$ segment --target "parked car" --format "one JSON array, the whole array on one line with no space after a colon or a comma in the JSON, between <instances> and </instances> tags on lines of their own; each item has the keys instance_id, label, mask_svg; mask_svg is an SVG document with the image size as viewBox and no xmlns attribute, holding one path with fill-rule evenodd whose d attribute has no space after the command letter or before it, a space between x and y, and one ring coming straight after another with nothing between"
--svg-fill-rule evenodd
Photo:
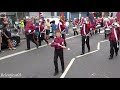
<instances>
[{"instance_id":1,"label":"parked car","mask_svg":"<svg viewBox=\"0 0 120 90\"><path fill-rule=\"evenodd\" d=\"M20 36L17 34L11 33L11 41L13 46L15 47L19 45L20 41ZM7 48L8 46L8 42L6 41L4 36L2 36L2 43L1 48L4 49L2 48Z\"/></svg>"}]
</instances>

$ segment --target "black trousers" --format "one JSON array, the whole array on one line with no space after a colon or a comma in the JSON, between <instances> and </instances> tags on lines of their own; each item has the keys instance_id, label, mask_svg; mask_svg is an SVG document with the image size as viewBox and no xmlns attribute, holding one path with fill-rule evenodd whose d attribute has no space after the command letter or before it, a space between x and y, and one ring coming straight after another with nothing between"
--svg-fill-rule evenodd
<instances>
[{"instance_id":1,"label":"black trousers","mask_svg":"<svg viewBox=\"0 0 120 90\"><path fill-rule=\"evenodd\" d=\"M54 62L55 68L55 72L58 72L58 56L60 58L62 70L64 71L64 60L63 49L55 49L54 54Z\"/></svg>"},{"instance_id":2,"label":"black trousers","mask_svg":"<svg viewBox=\"0 0 120 90\"><path fill-rule=\"evenodd\" d=\"M78 35L78 31L74 30L74 36L77 35Z\"/></svg>"},{"instance_id":3,"label":"black trousers","mask_svg":"<svg viewBox=\"0 0 120 90\"><path fill-rule=\"evenodd\" d=\"M84 55L85 51L85 43L87 45L88 51L90 50L89 37L90 36L82 36L82 52ZM86 38L86 42L85 40Z\"/></svg>"},{"instance_id":4,"label":"black trousers","mask_svg":"<svg viewBox=\"0 0 120 90\"><path fill-rule=\"evenodd\" d=\"M114 51L117 55L119 49L117 47L117 42L111 41L110 42L110 57L113 57L114 55ZM118 42L118 44L119 44L119 43Z\"/></svg>"},{"instance_id":5,"label":"black trousers","mask_svg":"<svg viewBox=\"0 0 120 90\"><path fill-rule=\"evenodd\" d=\"M65 38L65 34L62 34L62 39L63 37L65 46L67 46L67 44Z\"/></svg>"},{"instance_id":6,"label":"black trousers","mask_svg":"<svg viewBox=\"0 0 120 90\"><path fill-rule=\"evenodd\" d=\"M41 35L39 39L39 45L41 45L41 42L44 40L48 45L48 42L46 38L45 37L45 33L41 33Z\"/></svg>"},{"instance_id":7,"label":"black trousers","mask_svg":"<svg viewBox=\"0 0 120 90\"><path fill-rule=\"evenodd\" d=\"M105 32L105 40L107 38L107 34Z\"/></svg>"},{"instance_id":8,"label":"black trousers","mask_svg":"<svg viewBox=\"0 0 120 90\"><path fill-rule=\"evenodd\" d=\"M27 49L30 49L30 41L31 41L36 44L36 47L38 45L36 40L35 40L33 35L35 34L28 34L26 35L27 43Z\"/></svg>"},{"instance_id":9,"label":"black trousers","mask_svg":"<svg viewBox=\"0 0 120 90\"><path fill-rule=\"evenodd\" d=\"M106 33L106 29L105 31L105 40L107 38L108 34Z\"/></svg>"}]
</instances>

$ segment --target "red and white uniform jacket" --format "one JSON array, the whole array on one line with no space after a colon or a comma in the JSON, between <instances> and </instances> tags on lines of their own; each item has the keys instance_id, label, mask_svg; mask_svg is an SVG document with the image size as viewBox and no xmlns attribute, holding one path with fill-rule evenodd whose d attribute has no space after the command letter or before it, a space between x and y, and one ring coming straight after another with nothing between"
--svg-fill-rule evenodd
<instances>
[{"instance_id":1,"label":"red and white uniform jacket","mask_svg":"<svg viewBox=\"0 0 120 90\"><path fill-rule=\"evenodd\" d=\"M83 25L82 24L84 23L84 19L82 18L81 17L79 24Z\"/></svg>"},{"instance_id":2,"label":"red and white uniform jacket","mask_svg":"<svg viewBox=\"0 0 120 90\"><path fill-rule=\"evenodd\" d=\"M46 30L44 29L45 25L44 24L40 24L40 32L42 33L46 33Z\"/></svg>"},{"instance_id":3,"label":"red and white uniform jacket","mask_svg":"<svg viewBox=\"0 0 120 90\"><path fill-rule=\"evenodd\" d=\"M114 19L110 19L110 23L108 24L112 25L114 23Z\"/></svg>"},{"instance_id":4,"label":"red and white uniform jacket","mask_svg":"<svg viewBox=\"0 0 120 90\"><path fill-rule=\"evenodd\" d=\"M115 29L116 33L117 39L120 40L120 29L118 28L116 28L117 29L114 28L113 27L109 35L109 41L113 41L116 42L116 37L115 36L114 29Z\"/></svg>"},{"instance_id":5,"label":"red and white uniform jacket","mask_svg":"<svg viewBox=\"0 0 120 90\"><path fill-rule=\"evenodd\" d=\"M62 47L57 45L56 43L58 43L63 46L64 44L64 39L62 37L58 38L57 37L55 38L54 39L51 44L51 47L54 47L56 49L62 49Z\"/></svg>"},{"instance_id":6,"label":"red and white uniform jacket","mask_svg":"<svg viewBox=\"0 0 120 90\"><path fill-rule=\"evenodd\" d=\"M66 25L64 23L60 22L59 21L57 29L61 32L64 30L65 33L65 31Z\"/></svg>"},{"instance_id":7,"label":"red and white uniform jacket","mask_svg":"<svg viewBox=\"0 0 120 90\"><path fill-rule=\"evenodd\" d=\"M31 30L31 33L34 32L34 31L36 28L34 24L30 21L31 22L27 22L26 25L25 30L28 34L28 30Z\"/></svg>"},{"instance_id":8,"label":"red and white uniform jacket","mask_svg":"<svg viewBox=\"0 0 120 90\"><path fill-rule=\"evenodd\" d=\"M109 21L105 23L104 26L105 29L109 27L111 25Z\"/></svg>"},{"instance_id":9,"label":"red and white uniform jacket","mask_svg":"<svg viewBox=\"0 0 120 90\"><path fill-rule=\"evenodd\" d=\"M89 24L84 23L82 26L81 32L81 36L85 36L88 35L89 31L90 33L90 28Z\"/></svg>"}]
</instances>

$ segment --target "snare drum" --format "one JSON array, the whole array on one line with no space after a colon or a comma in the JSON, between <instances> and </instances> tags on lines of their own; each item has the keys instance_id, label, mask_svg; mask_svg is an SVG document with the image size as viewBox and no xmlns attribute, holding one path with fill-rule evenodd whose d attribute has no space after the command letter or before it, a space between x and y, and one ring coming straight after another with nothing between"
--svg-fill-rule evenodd
<instances>
[{"instance_id":1,"label":"snare drum","mask_svg":"<svg viewBox=\"0 0 120 90\"><path fill-rule=\"evenodd\" d=\"M80 31L82 29L82 25L80 25Z\"/></svg>"},{"instance_id":2,"label":"snare drum","mask_svg":"<svg viewBox=\"0 0 120 90\"><path fill-rule=\"evenodd\" d=\"M78 28L74 26L73 25L73 30L76 30Z\"/></svg>"},{"instance_id":3,"label":"snare drum","mask_svg":"<svg viewBox=\"0 0 120 90\"><path fill-rule=\"evenodd\" d=\"M100 28L101 26L99 23L96 27L96 29Z\"/></svg>"},{"instance_id":4,"label":"snare drum","mask_svg":"<svg viewBox=\"0 0 120 90\"><path fill-rule=\"evenodd\" d=\"M110 32L110 28L106 28L105 30L105 34L109 34Z\"/></svg>"}]
</instances>

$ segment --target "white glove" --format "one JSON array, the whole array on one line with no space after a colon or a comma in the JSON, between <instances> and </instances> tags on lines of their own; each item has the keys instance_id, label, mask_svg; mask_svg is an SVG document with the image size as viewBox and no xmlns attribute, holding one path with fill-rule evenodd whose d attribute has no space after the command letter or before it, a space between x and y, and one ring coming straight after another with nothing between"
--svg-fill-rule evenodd
<instances>
[{"instance_id":1,"label":"white glove","mask_svg":"<svg viewBox=\"0 0 120 90\"><path fill-rule=\"evenodd\" d=\"M31 31L32 30L28 30L29 34Z\"/></svg>"},{"instance_id":2,"label":"white glove","mask_svg":"<svg viewBox=\"0 0 120 90\"><path fill-rule=\"evenodd\" d=\"M59 46L60 46L59 42L58 45Z\"/></svg>"}]
</instances>

